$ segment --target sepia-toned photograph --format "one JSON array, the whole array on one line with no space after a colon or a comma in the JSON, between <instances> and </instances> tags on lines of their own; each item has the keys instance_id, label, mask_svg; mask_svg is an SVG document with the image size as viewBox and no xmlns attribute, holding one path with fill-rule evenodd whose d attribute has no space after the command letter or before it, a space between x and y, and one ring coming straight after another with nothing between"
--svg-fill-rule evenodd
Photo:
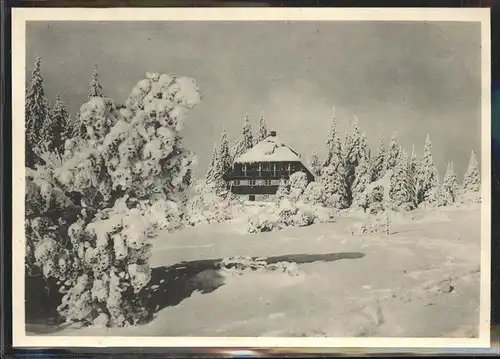
<instances>
[{"instance_id":1,"label":"sepia-toned photograph","mask_svg":"<svg viewBox=\"0 0 500 359\"><path fill-rule=\"evenodd\" d=\"M489 116L485 53L489 48L489 12L455 12L459 19L391 18L388 8L384 18L322 18L320 9L304 19L271 10L282 17L253 14L254 18L233 20L230 9L219 9L219 18L174 19L174 13L147 21L133 21L135 9L113 15L112 11L72 13L69 18L42 11L39 19L25 8L14 25L13 39L21 38L14 53L14 174L15 196L14 232L16 301L23 341L68 337L122 337L125 345L139 345L130 337L220 338L286 338L290 339L403 338L479 339L489 335L489 273L489 168Z\"/></svg>"}]
</instances>

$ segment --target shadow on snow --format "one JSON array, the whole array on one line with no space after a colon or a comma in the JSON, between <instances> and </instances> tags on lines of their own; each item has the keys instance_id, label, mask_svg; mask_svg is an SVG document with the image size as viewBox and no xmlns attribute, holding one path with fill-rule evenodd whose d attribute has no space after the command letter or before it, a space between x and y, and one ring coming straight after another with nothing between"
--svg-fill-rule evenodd
<instances>
[{"instance_id":1,"label":"shadow on snow","mask_svg":"<svg viewBox=\"0 0 500 359\"><path fill-rule=\"evenodd\" d=\"M202 260L183 262L170 266L153 268L151 280L149 284L141 293L142 298L146 307L151 309L155 313L167 307L177 305L185 299L189 297L195 292L199 292L203 294L211 293L225 284L224 277L220 271L222 268L222 259L211 259L209 260ZM254 257L253 259L263 260L268 264L273 264L281 262L289 262L299 264L304 264L316 262L331 262L344 259L358 259L364 257L364 254L359 252L343 252L339 253L313 254L295 254L267 257Z\"/></svg>"},{"instance_id":2,"label":"shadow on snow","mask_svg":"<svg viewBox=\"0 0 500 359\"><path fill-rule=\"evenodd\" d=\"M176 306L195 292L203 294L211 293L225 284L224 277L221 272L223 267L221 258L217 259L201 260L182 262L169 266L153 268L150 282L146 288L139 294L145 306L152 311L150 321L158 311L170 306ZM58 331L62 329L55 323L57 315L55 309L61 298L61 294L53 292L48 295L45 287L48 283L38 278L27 278L31 279L26 282L26 294L28 298L25 302L27 318L26 325L27 332L45 334ZM364 257L365 253L357 252L343 252L339 253L313 254L294 254L266 257L252 257L268 264L275 264L281 262L289 262L299 264L304 264L316 262L332 262L344 259L358 259Z\"/></svg>"}]
</instances>

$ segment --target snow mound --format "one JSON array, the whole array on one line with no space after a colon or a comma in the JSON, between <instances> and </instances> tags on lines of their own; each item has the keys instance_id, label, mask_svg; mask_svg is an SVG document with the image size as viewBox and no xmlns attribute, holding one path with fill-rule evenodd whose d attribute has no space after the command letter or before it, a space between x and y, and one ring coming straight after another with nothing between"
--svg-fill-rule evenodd
<instances>
[{"instance_id":1,"label":"snow mound","mask_svg":"<svg viewBox=\"0 0 500 359\"><path fill-rule=\"evenodd\" d=\"M254 258L246 256L239 256L235 257L225 258L221 261L221 266L226 274L238 275L242 275L246 273L255 271L258 272L276 272L286 274L290 276L296 276L300 275L297 263L287 262L267 263L265 259L259 258Z\"/></svg>"}]
</instances>

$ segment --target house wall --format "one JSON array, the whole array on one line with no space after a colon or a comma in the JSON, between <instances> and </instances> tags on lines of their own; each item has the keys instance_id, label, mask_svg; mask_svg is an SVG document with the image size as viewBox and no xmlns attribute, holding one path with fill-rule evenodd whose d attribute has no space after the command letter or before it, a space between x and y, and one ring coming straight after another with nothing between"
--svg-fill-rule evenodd
<instances>
[{"instance_id":1,"label":"house wall","mask_svg":"<svg viewBox=\"0 0 500 359\"><path fill-rule=\"evenodd\" d=\"M305 172L309 182L314 181L314 177L300 161L294 162L275 162L239 163L234 163L233 168L224 175L224 179L230 185L232 193L245 195L256 194L275 194L279 186L281 179L288 180L291 174L300 171Z\"/></svg>"}]
</instances>

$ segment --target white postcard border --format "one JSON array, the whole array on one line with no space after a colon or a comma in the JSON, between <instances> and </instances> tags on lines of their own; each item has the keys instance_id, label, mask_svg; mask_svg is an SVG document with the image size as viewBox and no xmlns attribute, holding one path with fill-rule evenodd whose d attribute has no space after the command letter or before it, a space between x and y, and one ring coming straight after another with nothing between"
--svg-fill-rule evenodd
<instances>
[{"instance_id":1,"label":"white postcard border","mask_svg":"<svg viewBox=\"0 0 500 359\"><path fill-rule=\"evenodd\" d=\"M302 8L124 8L99 9L79 8L14 8L12 12L12 101L12 117L13 137L12 160L13 172L12 183L13 217L12 262L13 346L18 347L135 347L199 347L328 348L422 348L486 348L490 346L490 324L491 212L491 135L490 14L489 9L413 8L396 9L382 8L324 8L320 9ZM24 256L25 250L24 215L24 198L25 184L24 161L25 145L24 140L24 121L26 42L26 21L253 21L265 21L444 21L481 22L481 41L482 91L481 130L482 139L481 156L482 189L481 248L481 286L479 338L276 338L254 337L249 338L219 337L96 337L27 336L25 330L24 285Z\"/></svg>"}]
</instances>

